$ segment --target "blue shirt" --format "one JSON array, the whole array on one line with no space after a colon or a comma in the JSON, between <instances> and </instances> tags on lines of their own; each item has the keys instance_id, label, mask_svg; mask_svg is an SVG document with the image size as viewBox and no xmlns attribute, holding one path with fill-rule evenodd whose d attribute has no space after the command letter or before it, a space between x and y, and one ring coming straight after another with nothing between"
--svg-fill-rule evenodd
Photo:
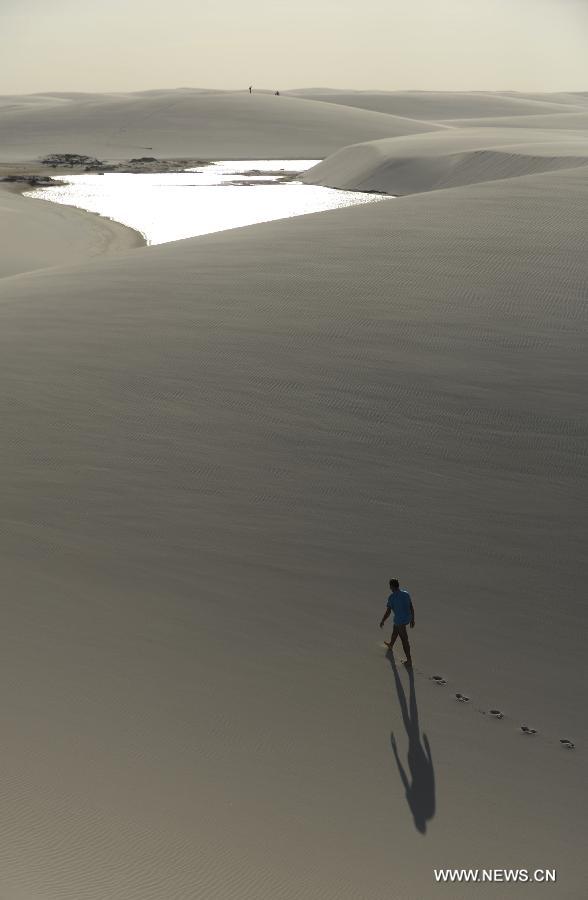
<instances>
[{"instance_id":1,"label":"blue shirt","mask_svg":"<svg viewBox=\"0 0 588 900\"><path fill-rule=\"evenodd\" d=\"M387 608L394 612L394 625L406 625L410 623L412 618L411 607L411 598L409 593L405 590L401 589L397 589L390 594L387 603Z\"/></svg>"}]
</instances>

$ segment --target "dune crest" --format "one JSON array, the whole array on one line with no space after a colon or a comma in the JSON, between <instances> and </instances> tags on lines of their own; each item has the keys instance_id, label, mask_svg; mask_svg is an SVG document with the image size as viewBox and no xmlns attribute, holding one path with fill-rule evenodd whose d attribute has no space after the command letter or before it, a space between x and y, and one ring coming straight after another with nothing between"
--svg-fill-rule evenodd
<instances>
[{"instance_id":1,"label":"dune crest","mask_svg":"<svg viewBox=\"0 0 588 900\"><path fill-rule=\"evenodd\" d=\"M376 111L428 121L436 122L448 119L465 119L482 117L517 116L545 113L563 113L584 108L583 98L570 95L542 95L532 96L494 92L376 91L329 91L300 89L288 93L301 97L308 97L315 100Z\"/></svg>"},{"instance_id":2,"label":"dune crest","mask_svg":"<svg viewBox=\"0 0 588 900\"><path fill-rule=\"evenodd\" d=\"M396 196L458 186L586 165L588 161L588 142L581 133L566 136L552 132L489 128L465 128L426 135L362 143L339 150L302 175L304 182L351 190L378 191Z\"/></svg>"},{"instance_id":3,"label":"dune crest","mask_svg":"<svg viewBox=\"0 0 588 900\"><path fill-rule=\"evenodd\" d=\"M158 157L193 156L203 158L317 158L355 141L431 131L443 127L382 113L289 96L277 97L269 93L215 92L179 89L131 94L81 95L48 95L0 98L0 160L30 159L53 152L74 152L102 158L127 158L147 151Z\"/></svg>"}]
</instances>

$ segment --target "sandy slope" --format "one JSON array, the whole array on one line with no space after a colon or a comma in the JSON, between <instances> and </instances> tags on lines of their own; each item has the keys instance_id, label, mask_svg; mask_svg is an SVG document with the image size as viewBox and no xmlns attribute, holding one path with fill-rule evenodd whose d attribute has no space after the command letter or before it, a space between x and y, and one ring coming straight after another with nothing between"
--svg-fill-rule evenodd
<instances>
[{"instance_id":1,"label":"sandy slope","mask_svg":"<svg viewBox=\"0 0 588 900\"><path fill-rule=\"evenodd\" d=\"M588 735L580 716L585 689L585 324L587 169L577 168L464 187L244 229L0 281L0 354L3 428L1 553L4 589L0 688L5 716L1 888L6 896L100 900L346 898L415 900L504 896L503 885L441 888L433 883L432 866L557 866L560 880L545 896L578 900L585 886L582 788ZM384 655L377 626L391 573L409 584L417 607L415 709L406 672L395 675ZM517 884L516 897L537 897L540 888ZM501 722L479 713L495 705L506 713ZM390 735L410 786L405 794ZM532 739L517 731L522 722L540 729ZM576 752L562 750L559 737L576 739ZM428 679L438 672L450 681L442 688ZM463 706L452 699L456 690L473 698Z\"/></svg>"},{"instance_id":2,"label":"sandy slope","mask_svg":"<svg viewBox=\"0 0 588 900\"><path fill-rule=\"evenodd\" d=\"M287 93L316 100L366 109L422 120L432 121L459 118L469 118L507 116L516 116L546 113L560 113L585 107L585 98L568 95L537 95L533 97L525 95L484 92L432 92L410 91L385 92L353 91L322 91L318 89L309 91L303 89Z\"/></svg>"},{"instance_id":3,"label":"sandy slope","mask_svg":"<svg viewBox=\"0 0 588 900\"><path fill-rule=\"evenodd\" d=\"M63 95L42 95L38 101L24 97L20 108L13 97L0 104L0 160L31 159L50 152L72 152L108 158L125 158L135 156L223 158L228 153L230 158L321 157L344 145L357 141L434 130L437 126L374 112L329 104L325 106L312 100L266 94L191 91L181 89L143 94L103 95L69 99Z\"/></svg>"},{"instance_id":4,"label":"sandy slope","mask_svg":"<svg viewBox=\"0 0 588 900\"><path fill-rule=\"evenodd\" d=\"M68 207L55 204L34 202L22 196L20 192L6 184L0 184L0 243L2 250L0 257L0 278L35 269L81 261L103 254L140 246L145 243L137 233L115 222Z\"/></svg>"},{"instance_id":5,"label":"sandy slope","mask_svg":"<svg viewBox=\"0 0 588 900\"><path fill-rule=\"evenodd\" d=\"M470 127L476 128L482 126L492 128L522 128L534 130L554 130L563 132L584 131L588 128L588 111L583 112L563 113L545 115L533 115L480 119L458 119L446 120L445 124L451 127L459 128Z\"/></svg>"},{"instance_id":6,"label":"sandy slope","mask_svg":"<svg viewBox=\"0 0 588 900\"><path fill-rule=\"evenodd\" d=\"M588 92L552 92L548 93L530 92L502 92L502 96L507 96L516 97L543 102L560 103L566 105L588 106Z\"/></svg>"},{"instance_id":7,"label":"sandy slope","mask_svg":"<svg viewBox=\"0 0 588 900\"><path fill-rule=\"evenodd\" d=\"M588 164L588 141L582 132L565 132L508 128L470 128L453 129L405 138L367 142L342 148L305 173L303 178L305 182L352 190L371 190L401 195L515 177L540 172Z\"/></svg>"}]
</instances>

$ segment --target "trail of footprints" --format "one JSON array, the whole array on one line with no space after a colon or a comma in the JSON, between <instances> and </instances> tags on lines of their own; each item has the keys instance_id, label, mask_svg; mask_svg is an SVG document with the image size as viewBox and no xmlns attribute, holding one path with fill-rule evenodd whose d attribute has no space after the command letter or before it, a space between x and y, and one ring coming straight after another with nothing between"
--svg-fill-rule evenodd
<instances>
[{"instance_id":1,"label":"trail of footprints","mask_svg":"<svg viewBox=\"0 0 588 900\"><path fill-rule=\"evenodd\" d=\"M487 710L481 709L476 709L480 714L487 715L499 720L504 718L503 712L498 709L491 709ZM427 676L438 686L447 686L447 680L440 675ZM524 735L531 736L538 733L537 729L531 728L524 724L520 724L520 730ZM570 740L566 738L560 738L559 742L564 749L575 750L575 744ZM462 703L469 703L471 699L458 691L455 695L456 701ZM419 674L423 674L419 670Z\"/></svg>"}]
</instances>

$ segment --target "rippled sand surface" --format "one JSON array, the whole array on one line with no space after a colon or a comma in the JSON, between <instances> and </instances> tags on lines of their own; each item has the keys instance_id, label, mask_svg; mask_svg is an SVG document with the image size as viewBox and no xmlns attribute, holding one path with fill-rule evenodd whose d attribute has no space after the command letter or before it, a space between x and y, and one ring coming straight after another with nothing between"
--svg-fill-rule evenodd
<instances>
[{"instance_id":1,"label":"rippled sand surface","mask_svg":"<svg viewBox=\"0 0 588 900\"><path fill-rule=\"evenodd\" d=\"M507 895L500 884L435 884L433 867L557 868L556 884L516 884L513 897L576 900L585 892L583 795L588 735L585 720L586 446L586 322L588 171L576 149L582 139L551 127L560 165L539 171L542 149L495 151L504 126L487 125L485 146L431 144L430 134L404 139L406 186L419 193L122 252L0 279L1 554L3 581L0 694L3 716L0 894L44 900L315 900L467 900ZM416 610L413 675L387 657L380 620L393 576L411 591ZM388 146L355 150L321 164L330 178L399 179L398 154ZM413 113L464 119L504 113L504 102L479 103L475 94L454 104L433 95ZM262 159L267 130L232 126L232 137ZM8 235L13 221L50 205L22 199L0 218ZM335 104L316 101L303 154L314 159L316 119ZM193 148L192 132L182 131L181 102L172 138ZM369 129L347 143L372 144ZM301 147L299 108L291 122ZM94 140L106 140L102 117Z\"/></svg>"}]
</instances>

